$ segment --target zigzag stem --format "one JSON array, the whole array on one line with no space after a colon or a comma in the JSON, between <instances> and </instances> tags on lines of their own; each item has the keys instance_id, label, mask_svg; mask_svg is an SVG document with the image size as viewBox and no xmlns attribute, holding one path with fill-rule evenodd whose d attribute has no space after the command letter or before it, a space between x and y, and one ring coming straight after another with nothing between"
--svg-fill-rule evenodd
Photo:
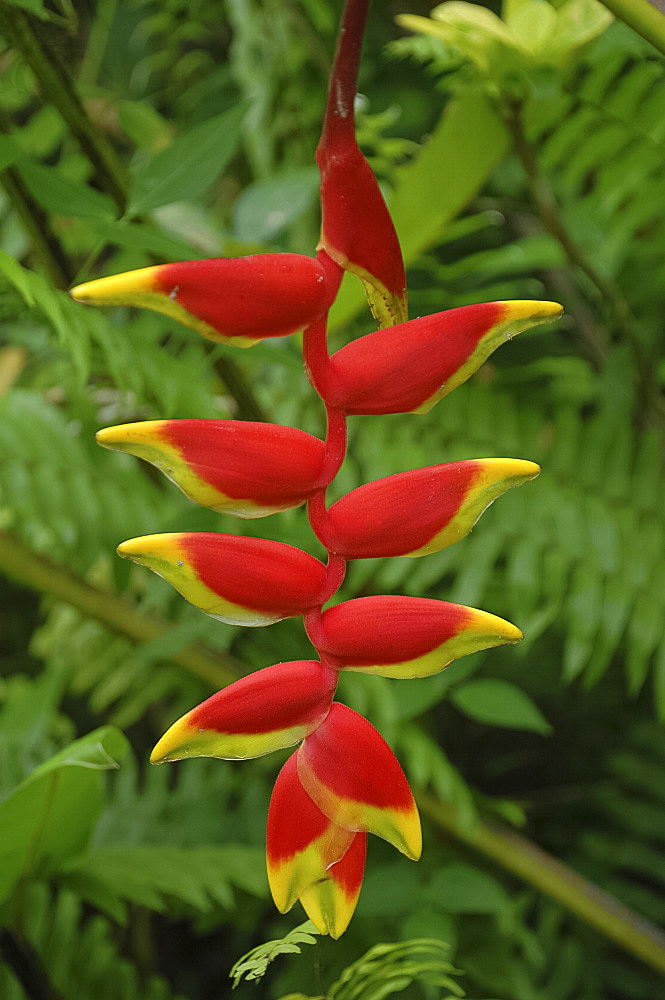
<instances>
[{"instance_id":1,"label":"zigzag stem","mask_svg":"<svg viewBox=\"0 0 665 1000\"><path fill-rule=\"evenodd\" d=\"M326 489L341 467L346 454L347 443L346 416L342 411L329 405L325 399L330 370L330 358L327 342L327 325L328 311L304 331L303 342L303 362L308 379L324 403L327 421L324 460L320 478L321 487L308 501L307 508L309 523L315 535L328 552L327 574L320 604L311 614L320 617L322 606L336 593L343 581L346 569L346 561L334 553L333 538L326 508ZM325 272L330 304L334 300L343 276L343 269L330 258L324 250L318 249L317 258Z\"/></svg>"}]
</instances>

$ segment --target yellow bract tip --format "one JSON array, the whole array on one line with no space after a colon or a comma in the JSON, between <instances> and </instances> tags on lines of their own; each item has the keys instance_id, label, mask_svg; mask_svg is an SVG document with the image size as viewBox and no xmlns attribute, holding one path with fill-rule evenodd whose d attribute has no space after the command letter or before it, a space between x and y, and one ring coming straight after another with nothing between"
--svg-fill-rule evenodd
<instances>
[{"instance_id":1,"label":"yellow bract tip","mask_svg":"<svg viewBox=\"0 0 665 1000\"><path fill-rule=\"evenodd\" d=\"M563 313L563 307L558 303L550 301L528 300L508 300L500 304L506 308L507 314L506 318L517 321L526 320L542 323L558 319Z\"/></svg>"},{"instance_id":2,"label":"yellow bract tip","mask_svg":"<svg viewBox=\"0 0 665 1000\"><path fill-rule=\"evenodd\" d=\"M154 292L156 274L159 270L159 266L152 266L132 271L93 280L76 286L70 290L70 296L79 302L100 305L127 304L131 305L141 301L136 297Z\"/></svg>"},{"instance_id":3,"label":"yellow bract tip","mask_svg":"<svg viewBox=\"0 0 665 1000\"><path fill-rule=\"evenodd\" d=\"M473 641L474 636L486 636L494 645L497 639L501 644L507 644L519 642L524 638L523 632L516 626L501 617L476 609L469 609L471 615L468 630L472 634L468 637ZM460 637L466 636L464 630Z\"/></svg>"},{"instance_id":4,"label":"yellow bract tip","mask_svg":"<svg viewBox=\"0 0 665 1000\"><path fill-rule=\"evenodd\" d=\"M166 421L159 420L133 422L100 429L95 436L97 443L104 447L115 450L128 450L128 446L140 444L154 444L156 439L159 439L161 430Z\"/></svg>"},{"instance_id":5,"label":"yellow bract tip","mask_svg":"<svg viewBox=\"0 0 665 1000\"><path fill-rule=\"evenodd\" d=\"M168 560L176 560L180 558L180 547L179 542L181 537L180 533L162 533L133 538L119 544L116 550L119 556L139 562L155 557Z\"/></svg>"},{"instance_id":6,"label":"yellow bract tip","mask_svg":"<svg viewBox=\"0 0 665 1000\"><path fill-rule=\"evenodd\" d=\"M198 732L189 722L189 712L173 724L161 738L155 746L150 756L150 764L156 764L182 759L191 756L199 756L194 745Z\"/></svg>"}]
</instances>

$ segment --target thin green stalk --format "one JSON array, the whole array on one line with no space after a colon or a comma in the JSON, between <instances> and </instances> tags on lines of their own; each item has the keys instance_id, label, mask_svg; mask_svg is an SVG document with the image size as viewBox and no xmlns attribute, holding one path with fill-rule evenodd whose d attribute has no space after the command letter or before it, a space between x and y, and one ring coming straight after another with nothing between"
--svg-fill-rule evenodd
<instances>
[{"instance_id":1,"label":"thin green stalk","mask_svg":"<svg viewBox=\"0 0 665 1000\"><path fill-rule=\"evenodd\" d=\"M27 189L17 169L10 167L0 173L0 182L13 206L30 235L35 254L41 261L47 272L50 280L55 286L64 289L70 285L73 277L70 265L60 243L51 228L48 216L34 200Z\"/></svg>"},{"instance_id":2,"label":"thin green stalk","mask_svg":"<svg viewBox=\"0 0 665 1000\"><path fill-rule=\"evenodd\" d=\"M649 42L662 53L665 54L665 14L658 10L656 6L647 0L600 0L606 8Z\"/></svg>"},{"instance_id":3,"label":"thin green stalk","mask_svg":"<svg viewBox=\"0 0 665 1000\"><path fill-rule=\"evenodd\" d=\"M479 821L469 828L461 824L453 806L439 801L424 791L415 794L419 809L439 828L554 899L604 936L657 971L665 974L665 934L649 922L619 902L613 897L519 834L490 822Z\"/></svg>"},{"instance_id":4,"label":"thin green stalk","mask_svg":"<svg viewBox=\"0 0 665 1000\"><path fill-rule=\"evenodd\" d=\"M42 555L32 551L18 537L0 530L0 572L33 590L65 602L119 634L138 643L148 643L160 637L170 630L170 626L159 619L145 614L114 594L92 584ZM192 643L184 649L173 654L170 659L207 682L216 690L230 683L247 671L242 664L229 655L215 653L199 643Z\"/></svg>"},{"instance_id":5,"label":"thin green stalk","mask_svg":"<svg viewBox=\"0 0 665 1000\"><path fill-rule=\"evenodd\" d=\"M52 26L46 28L33 20L23 11L17 7L5 5L0 12L0 29L12 46L19 51L34 74L44 100L56 106L93 165L100 187L112 197L122 213L125 208L128 178L126 168L107 137L89 118L77 93L73 81L67 68L57 52L45 41L45 31L52 31Z\"/></svg>"}]
</instances>

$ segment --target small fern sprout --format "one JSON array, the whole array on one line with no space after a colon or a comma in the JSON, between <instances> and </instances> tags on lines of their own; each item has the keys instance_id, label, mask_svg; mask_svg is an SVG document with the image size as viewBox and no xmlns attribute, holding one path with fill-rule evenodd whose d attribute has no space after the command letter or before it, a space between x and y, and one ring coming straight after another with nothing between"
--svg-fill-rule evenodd
<instances>
[{"instance_id":1,"label":"small fern sprout","mask_svg":"<svg viewBox=\"0 0 665 1000\"><path fill-rule=\"evenodd\" d=\"M233 683L173 723L152 752L153 764L196 756L243 759L298 745L278 776L270 804L267 829L267 863L270 888L279 911L287 912L298 899L319 931L339 938L351 920L362 882L368 833L382 837L413 861L421 854L421 826L413 794L393 752L369 721L334 699L339 673L347 669L397 678L426 677L443 669L456 657L523 638L518 628L489 613L439 600L386 595L354 599L323 609L342 584L348 560L390 556L418 557L436 552L466 536L488 505L510 488L534 478L540 469L532 462L505 457L453 462L403 472L361 485L328 508L325 493L346 455L346 420L349 415L423 412L471 376L496 348L517 333L560 316L561 306L551 302L511 301L472 305L408 321L403 259L397 236L376 180L355 139L354 103L361 46L369 0L347 0L330 85L317 161L321 175L322 231L316 255L274 254L163 265L88 282L71 293L81 303L141 305L173 317L208 338L245 347L261 339L303 332L304 371L326 407L327 427L325 441L292 427L227 420L156 420L107 428L98 433L99 444L149 460L196 503L239 517L261 517L306 503L311 528L328 553L327 564L283 542L223 533L177 532L123 541L117 552L165 577L192 605L225 622L256 627L300 616L318 658L272 665ZM329 356L326 319L345 270L360 277L378 328Z\"/></svg>"}]
</instances>

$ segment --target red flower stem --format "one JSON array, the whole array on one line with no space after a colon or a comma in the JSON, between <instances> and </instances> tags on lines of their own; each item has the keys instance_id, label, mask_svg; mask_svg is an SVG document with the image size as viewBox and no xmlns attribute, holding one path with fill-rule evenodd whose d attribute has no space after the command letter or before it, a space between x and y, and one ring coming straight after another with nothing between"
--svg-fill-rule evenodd
<instances>
[{"instance_id":1,"label":"red flower stem","mask_svg":"<svg viewBox=\"0 0 665 1000\"><path fill-rule=\"evenodd\" d=\"M303 339L303 358L305 370L308 379L320 396L325 399L329 376L329 365L330 359L327 344L327 312L304 330ZM318 249L317 258L325 273L325 279L329 297L328 301L330 306L336 297L344 272L342 268L332 260L324 250Z\"/></svg>"},{"instance_id":2,"label":"red flower stem","mask_svg":"<svg viewBox=\"0 0 665 1000\"><path fill-rule=\"evenodd\" d=\"M329 373L329 364L330 360L327 345L326 333L327 315L321 317L305 329L303 336L303 358L306 376L318 394L324 399L327 394L327 389Z\"/></svg>"},{"instance_id":3,"label":"red flower stem","mask_svg":"<svg viewBox=\"0 0 665 1000\"><path fill-rule=\"evenodd\" d=\"M323 487L327 487L334 478L339 470L346 455L347 439L346 418L343 412L326 404L327 428L326 432L324 462L320 478L320 482Z\"/></svg>"},{"instance_id":4,"label":"red flower stem","mask_svg":"<svg viewBox=\"0 0 665 1000\"><path fill-rule=\"evenodd\" d=\"M321 599L321 605L325 604L337 591L340 587L344 579L346 571L346 560L342 557L329 552L328 561L326 569L326 577L323 591ZM322 608L318 607L317 612L320 617L321 609Z\"/></svg>"},{"instance_id":5,"label":"red flower stem","mask_svg":"<svg viewBox=\"0 0 665 1000\"><path fill-rule=\"evenodd\" d=\"M319 490L308 500L307 507L307 512L310 525L314 533L323 546L327 549L329 556L334 548L334 537L327 510L325 496L326 491L324 487Z\"/></svg>"},{"instance_id":6,"label":"red flower stem","mask_svg":"<svg viewBox=\"0 0 665 1000\"><path fill-rule=\"evenodd\" d=\"M329 145L335 134L349 136L355 142L354 104L356 92L362 42L370 0L347 0L340 28L335 56L330 81L321 139L317 156L322 147Z\"/></svg>"},{"instance_id":7,"label":"red flower stem","mask_svg":"<svg viewBox=\"0 0 665 1000\"><path fill-rule=\"evenodd\" d=\"M317 651L322 662L327 662L325 655L321 652L320 645L322 639L321 622L322 615L321 608L314 608L304 614L304 628L311 643Z\"/></svg>"}]
</instances>

